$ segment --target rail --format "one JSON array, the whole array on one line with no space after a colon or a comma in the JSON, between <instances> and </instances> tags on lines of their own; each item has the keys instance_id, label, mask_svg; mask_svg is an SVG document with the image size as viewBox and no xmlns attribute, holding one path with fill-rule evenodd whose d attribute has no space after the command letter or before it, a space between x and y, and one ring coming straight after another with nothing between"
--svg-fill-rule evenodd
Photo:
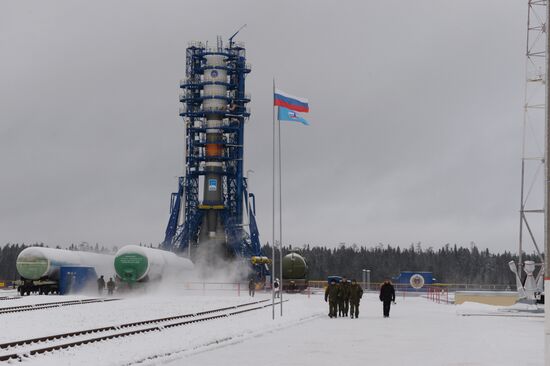
<instances>
[{"instance_id":1,"label":"rail","mask_svg":"<svg viewBox=\"0 0 550 366\"><path fill-rule=\"evenodd\" d=\"M501 284L479 284L457 283L434 283L426 286L423 288L426 292L425 287L427 286L444 287L450 292L465 290L473 290L496 291L516 291L515 285ZM358 281L358 282L362 287L363 289L370 290L377 290L382 283L378 282L373 282L367 283ZM324 288L328 284L326 280L310 280L308 285L314 288ZM407 284L398 284L394 283L393 286L413 289Z\"/></svg>"},{"instance_id":2,"label":"rail","mask_svg":"<svg viewBox=\"0 0 550 366\"><path fill-rule=\"evenodd\" d=\"M1 298L0 296L0 301L5 300L12 300L19 299L22 297L20 296L2 296Z\"/></svg>"},{"instance_id":3,"label":"rail","mask_svg":"<svg viewBox=\"0 0 550 366\"><path fill-rule=\"evenodd\" d=\"M5 314L19 312L41 310L49 308L53 308L66 306L81 305L93 303L104 302L116 301L121 299L116 298L108 299L100 298L95 299L75 300L54 302L46 303L25 305L8 307L0 307L0 315Z\"/></svg>"},{"instance_id":4,"label":"rail","mask_svg":"<svg viewBox=\"0 0 550 366\"><path fill-rule=\"evenodd\" d=\"M68 343L53 345L27 351L21 351L8 354L0 355L0 361L6 361L12 359L17 359L22 360L23 356L42 354L47 352L106 340L154 331L161 331L165 329L188 325L195 323L230 317L244 313L261 309L272 306L274 304L260 305L271 300L267 299L233 306L215 309L194 313L185 314L162 318L146 320L130 323L99 328L94 329L90 329L30 339L21 340L0 344L0 349L7 349L32 344L52 341L64 338L75 337L88 334L115 331L122 329L134 328L139 326L158 323L164 323L179 319L192 318L192 319L174 323L159 325L152 327L115 333L97 337L68 342ZM202 316L219 312L223 313L206 317ZM241 309L228 312L233 309ZM249 308L245 307L259 305ZM278 301L275 305L281 304Z\"/></svg>"}]
</instances>

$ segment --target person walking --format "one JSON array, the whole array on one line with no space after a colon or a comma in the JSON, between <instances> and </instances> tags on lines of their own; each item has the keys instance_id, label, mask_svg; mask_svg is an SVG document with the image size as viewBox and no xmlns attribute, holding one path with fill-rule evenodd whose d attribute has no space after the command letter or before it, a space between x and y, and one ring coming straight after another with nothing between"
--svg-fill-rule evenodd
<instances>
[{"instance_id":1,"label":"person walking","mask_svg":"<svg viewBox=\"0 0 550 366\"><path fill-rule=\"evenodd\" d=\"M343 277L337 285L339 289L338 308L338 315L341 317L345 316L345 299L347 295L347 281L346 277Z\"/></svg>"},{"instance_id":2,"label":"person walking","mask_svg":"<svg viewBox=\"0 0 550 366\"><path fill-rule=\"evenodd\" d=\"M389 318L391 303L394 302L395 304L395 290L389 279L386 279L380 288L380 293L379 297L383 304L383 312L384 318Z\"/></svg>"},{"instance_id":3,"label":"person walking","mask_svg":"<svg viewBox=\"0 0 550 366\"><path fill-rule=\"evenodd\" d=\"M107 283L108 295L113 295L113 294L115 287L115 283L111 277Z\"/></svg>"},{"instance_id":4,"label":"person walking","mask_svg":"<svg viewBox=\"0 0 550 366\"><path fill-rule=\"evenodd\" d=\"M340 301L342 302L343 310L343 316L347 317L349 312L350 296L350 283L345 276L344 276L342 280L341 297L342 297Z\"/></svg>"},{"instance_id":5,"label":"person walking","mask_svg":"<svg viewBox=\"0 0 550 366\"><path fill-rule=\"evenodd\" d=\"M336 318L337 316L337 309L339 297L339 288L334 279L333 279L327 287L325 291L325 302L327 302L328 300L329 306L329 317L332 318Z\"/></svg>"},{"instance_id":6,"label":"person walking","mask_svg":"<svg viewBox=\"0 0 550 366\"><path fill-rule=\"evenodd\" d=\"M360 285L359 285L355 279L353 279L349 289L349 302L351 306L350 309L350 316L353 320L353 318L358 318L359 313L359 309L360 299L361 299L363 294L363 290Z\"/></svg>"},{"instance_id":7,"label":"person walking","mask_svg":"<svg viewBox=\"0 0 550 366\"><path fill-rule=\"evenodd\" d=\"M250 278L248 286L249 288L249 296L254 297L255 293L255 290L256 284L253 278Z\"/></svg>"},{"instance_id":8,"label":"person walking","mask_svg":"<svg viewBox=\"0 0 550 366\"><path fill-rule=\"evenodd\" d=\"M104 277L102 274L97 280L98 292L100 296L102 295L105 287L105 282Z\"/></svg>"},{"instance_id":9,"label":"person walking","mask_svg":"<svg viewBox=\"0 0 550 366\"><path fill-rule=\"evenodd\" d=\"M274 281L273 286L274 294L275 298L280 298L280 282L278 278L277 277Z\"/></svg>"}]
</instances>

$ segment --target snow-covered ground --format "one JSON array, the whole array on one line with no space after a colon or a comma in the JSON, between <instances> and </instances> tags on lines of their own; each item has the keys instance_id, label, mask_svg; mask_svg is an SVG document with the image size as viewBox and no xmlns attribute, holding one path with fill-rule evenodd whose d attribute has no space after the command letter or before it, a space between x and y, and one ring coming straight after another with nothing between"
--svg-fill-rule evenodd
<instances>
[{"instance_id":1,"label":"snow-covered ground","mask_svg":"<svg viewBox=\"0 0 550 366\"><path fill-rule=\"evenodd\" d=\"M488 315L507 315L493 306L467 303L459 306L433 303L423 297L397 298L398 304L392 307L391 319L381 317L381 304L371 292L362 302L360 319L340 318L330 320L327 316L328 308L321 295L288 295L282 318L276 310L276 318L272 321L272 309L268 308L225 318L90 344L40 355L23 358L23 365L201 365L258 365L266 366L295 365L478 365L543 365L543 318L532 313L529 317L483 316ZM0 315L0 343L34 337L200 311L249 302L250 298L243 291L240 296L230 291L178 291L174 295L136 296L108 303L97 303ZM83 296L33 296L23 299L0 301L0 308L35 303L87 298ZM255 300L270 298L268 294L257 293ZM41 347L34 345L23 349L28 350ZM3 349L0 354L13 353ZM14 360L8 363L21 364Z\"/></svg>"}]
</instances>

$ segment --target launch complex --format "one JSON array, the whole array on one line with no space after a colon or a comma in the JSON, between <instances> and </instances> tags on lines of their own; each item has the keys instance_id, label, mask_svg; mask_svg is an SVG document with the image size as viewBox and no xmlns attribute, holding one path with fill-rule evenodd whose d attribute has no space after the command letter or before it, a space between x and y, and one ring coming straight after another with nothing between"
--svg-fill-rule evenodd
<instances>
[{"instance_id":1,"label":"launch complex","mask_svg":"<svg viewBox=\"0 0 550 366\"><path fill-rule=\"evenodd\" d=\"M179 98L183 105L179 114L185 121L185 175L178 178L178 192L172 193L169 219L163 243L164 249L187 254L193 259L204 253L210 262L232 259L245 261L253 265L259 275L266 274L268 259L262 256L258 229L255 217L255 196L248 191L247 180L243 173L244 142L245 122L251 116L247 105L251 98L245 91L245 79L252 67L246 62L246 50L243 44L233 41L235 33L225 46L220 36L214 47L202 42L191 42L186 51L186 78L179 83L182 91Z\"/></svg>"}]
</instances>

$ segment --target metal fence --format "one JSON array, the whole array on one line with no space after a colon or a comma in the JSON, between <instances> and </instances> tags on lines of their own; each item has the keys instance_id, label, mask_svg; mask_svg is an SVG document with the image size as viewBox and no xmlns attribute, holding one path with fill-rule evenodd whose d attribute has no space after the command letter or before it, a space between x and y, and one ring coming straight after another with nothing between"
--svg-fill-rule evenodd
<instances>
[{"instance_id":1,"label":"metal fence","mask_svg":"<svg viewBox=\"0 0 550 366\"><path fill-rule=\"evenodd\" d=\"M445 288L447 292L452 292L468 290L475 291L516 291L516 286L512 286L507 284L474 284L452 283L436 283L428 285L433 287ZM426 286L419 290L414 290L409 284L393 284L397 291L421 291L425 292L428 291ZM378 282L359 282L363 289L368 290L378 290L382 283ZM326 280L309 280L309 286L313 288L325 288L328 284Z\"/></svg>"}]
</instances>

